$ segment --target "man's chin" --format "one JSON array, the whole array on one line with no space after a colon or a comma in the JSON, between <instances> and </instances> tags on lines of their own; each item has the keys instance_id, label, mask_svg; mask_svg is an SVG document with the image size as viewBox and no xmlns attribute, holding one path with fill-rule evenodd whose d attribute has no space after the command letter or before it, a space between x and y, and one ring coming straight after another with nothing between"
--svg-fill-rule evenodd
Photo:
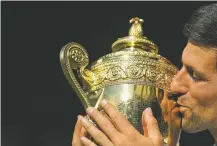
<instances>
[{"instance_id":1,"label":"man's chin","mask_svg":"<svg viewBox=\"0 0 217 146\"><path fill-rule=\"evenodd\" d=\"M195 133L195 131L191 128L187 126L184 125L186 124L182 124L182 131L186 132L187 133Z\"/></svg>"},{"instance_id":2,"label":"man's chin","mask_svg":"<svg viewBox=\"0 0 217 146\"><path fill-rule=\"evenodd\" d=\"M199 127L192 123L192 121L190 121L187 119L183 118L182 121L182 125L181 129L186 132L189 133L195 133L203 131L203 129L202 131Z\"/></svg>"}]
</instances>

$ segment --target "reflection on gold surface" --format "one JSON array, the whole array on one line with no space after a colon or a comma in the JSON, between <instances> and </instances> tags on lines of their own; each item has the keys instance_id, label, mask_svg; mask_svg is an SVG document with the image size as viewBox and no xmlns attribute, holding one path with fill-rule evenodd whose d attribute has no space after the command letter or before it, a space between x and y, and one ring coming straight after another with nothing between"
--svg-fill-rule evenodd
<instances>
[{"instance_id":1,"label":"reflection on gold surface","mask_svg":"<svg viewBox=\"0 0 217 146\"><path fill-rule=\"evenodd\" d=\"M61 64L64 74L78 96L85 109L90 106L92 106L99 109L99 103L102 98L106 99L118 108L132 124L141 134L144 134L141 122L142 113L146 107L151 107L154 115L157 120L162 135L163 135L165 144L171 146L175 146L177 145L180 133L180 118L178 117L176 105L174 101L168 99L169 87L173 77L177 73L177 69L170 61L158 54L159 47L143 35L142 24L143 20L136 17L129 21L132 25L129 30L128 36L119 39L112 44L112 53L106 55L101 57L91 65L90 71L86 68L89 63L88 55L84 47L77 43L73 42L68 44L63 47L60 53L60 58ZM73 71L76 69L81 78L81 80L84 85L81 87ZM83 86L85 86L86 90L83 90Z\"/></svg>"}]
</instances>

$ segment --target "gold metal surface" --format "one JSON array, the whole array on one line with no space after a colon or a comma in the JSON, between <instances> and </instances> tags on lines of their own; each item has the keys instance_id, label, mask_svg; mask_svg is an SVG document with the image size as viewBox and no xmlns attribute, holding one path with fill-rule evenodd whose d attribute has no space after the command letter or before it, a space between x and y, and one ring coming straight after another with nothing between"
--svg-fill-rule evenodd
<instances>
[{"instance_id":1,"label":"gold metal surface","mask_svg":"<svg viewBox=\"0 0 217 146\"><path fill-rule=\"evenodd\" d=\"M93 106L100 110L99 103L102 98L106 99L118 108L140 133L143 133L141 122L142 113L146 107L150 107L152 108L154 115L158 122L161 133L164 137L165 144L172 146L176 146L178 142L180 131L180 120L176 120L172 115L173 105L174 105L173 101L168 100L167 95L172 78L176 74L178 70L170 61L158 54L158 46L143 36L142 24L143 20L136 17L130 20L131 26L128 36L119 39L112 44L112 53L105 55L92 64L90 70L85 69L89 62L88 55L83 46L74 42L70 43L63 47L60 53L60 60L63 71L67 79L80 99L84 107ZM87 88L82 88L77 80L73 70L78 72L80 76L80 80L83 84L82 86Z\"/></svg>"}]
</instances>

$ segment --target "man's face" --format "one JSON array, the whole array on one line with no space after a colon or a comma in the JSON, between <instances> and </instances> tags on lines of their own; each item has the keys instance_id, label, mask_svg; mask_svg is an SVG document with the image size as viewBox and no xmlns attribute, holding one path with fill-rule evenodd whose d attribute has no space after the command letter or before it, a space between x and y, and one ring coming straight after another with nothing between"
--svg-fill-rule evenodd
<instances>
[{"instance_id":1,"label":"man's face","mask_svg":"<svg viewBox=\"0 0 217 146\"><path fill-rule=\"evenodd\" d=\"M188 132L192 133L215 127L217 127L217 81L216 58L216 54L214 50L210 51L206 51L195 45L189 42L185 48L182 55L182 59L183 67L179 72L174 78L172 82L170 87L172 91L178 93L182 93L179 97L177 102L180 106L180 111L183 115L182 124L182 129Z\"/></svg>"}]
</instances>

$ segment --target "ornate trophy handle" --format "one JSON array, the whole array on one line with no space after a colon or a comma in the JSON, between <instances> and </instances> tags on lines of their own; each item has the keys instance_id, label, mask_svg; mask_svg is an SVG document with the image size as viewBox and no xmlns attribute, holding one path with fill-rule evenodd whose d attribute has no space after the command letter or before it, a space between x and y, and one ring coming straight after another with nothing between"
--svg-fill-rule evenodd
<instances>
[{"instance_id":1,"label":"ornate trophy handle","mask_svg":"<svg viewBox=\"0 0 217 146\"><path fill-rule=\"evenodd\" d=\"M83 78L85 78L84 69L87 70L84 68L88 65L89 61L88 55L84 48L84 47L77 43L73 42L72 42L70 43L69 43L62 48L60 52L60 60L62 69L69 83L72 87L78 96L82 104L85 109L90 106L90 103L85 92L84 91L77 80L73 72L73 70L81 69L80 70L80 72Z\"/></svg>"}]
</instances>

